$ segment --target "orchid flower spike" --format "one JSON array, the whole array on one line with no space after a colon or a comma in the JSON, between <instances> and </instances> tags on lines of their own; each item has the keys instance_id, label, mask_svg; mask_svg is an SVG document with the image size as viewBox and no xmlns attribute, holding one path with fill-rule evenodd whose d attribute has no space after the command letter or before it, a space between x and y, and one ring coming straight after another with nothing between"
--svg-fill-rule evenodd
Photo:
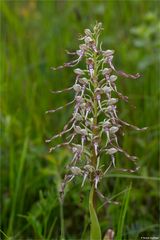
<instances>
[{"instance_id":1,"label":"orchid flower spike","mask_svg":"<svg viewBox=\"0 0 160 240\"><path fill-rule=\"evenodd\" d=\"M54 70L60 70L64 68L68 68L74 67L75 81L73 85L63 90L52 91L53 94L61 93L72 90L75 95L74 99L70 102L53 110L49 110L45 113L52 113L74 104L74 107L72 116L61 132L49 138L46 142L51 142L58 138L66 137L66 142L52 146L50 150L51 151L61 147L66 147L72 150L73 156L68 166L66 174L62 185L61 194L63 195L64 189L67 183L71 182L75 178L81 178L83 188L85 182L90 182L97 189L106 174L113 169L116 170L132 173L138 170L137 159L129 154L119 145L118 141L121 130L124 126L130 127L137 131L146 130L146 128L141 129L119 118L117 103L121 100L128 102L128 97L124 95L117 90L117 83L122 80L118 77L136 79L140 77L139 73L133 74L129 74L117 69L114 65L113 60L115 53L113 49L102 50L101 44L99 44L99 35L103 29L101 23L97 23L92 29L85 29L83 34L79 40L81 41L78 49L72 53L67 51L68 54L73 55L75 59L58 67L52 68ZM123 154L126 159L130 161L134 168L127 169L122 166L122 168L117 169L116 158L117 154ZM85 66L83 69L77 66L82 61ZM106 161L102 164L101 160L103 155L106 155Z\"/></svg>"}]
</instances>

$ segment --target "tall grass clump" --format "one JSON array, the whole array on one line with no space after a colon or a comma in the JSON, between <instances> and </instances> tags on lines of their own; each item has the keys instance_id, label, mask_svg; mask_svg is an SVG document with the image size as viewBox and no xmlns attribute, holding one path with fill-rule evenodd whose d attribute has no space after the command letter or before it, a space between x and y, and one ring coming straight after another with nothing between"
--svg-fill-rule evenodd
<instances>
[{"instance_id":1,"label":"tall grass clump","mask_svg":"<svg viewBox=\"0 0 160 240\"><path fill-rule=\"evenodd\" d=\"M73 152L73 157L66 167L66 172L60 191L61 202L63 202L65 186L75 178L78 177L81 179L81 187L88 183L90 184L89 206L91 227L90 232L90 240L98 240L102 239L101 231L97 215L97 197L101 198L105 202L110 202L99 189L99 184L108 173L112 170L132 173L136 172L139 168L137 164L137 157L129 154L126 149L122 149L119 135L123 135L123 127L126 126L138 130L145 130L146 128L141 129L119 118L118 113L117 105L119 101L129 102L128 97L119 92L117 88L116 82L121 80L117 77L136 79L140 77L139 73L133 74L129 74L117 69L113 64L114 50L102 50L102 44L99 40L100 33L103 29L101 23L96 23L92 30L88 29L84 29L84 34L79 39L81 42L79 49L74 52L67 51L68 54L75 56L75 60L66 63L52 70L59 70L67 67L69 68L74 67L82 61L84 68L74 68L75 77L75 81L74 85L63 90L55 91L51 91L55 94L62 93L68 91L74 91L75 95L72 101L56 109L49 110L45 113L54 113L70 105L74 104L74 109L70 119L61 132L53 136L45 142L51 142L60 137L64 137L67 140L50 148L50 152L62 147L66 147ZM116 163L116 154L122 154L132 164L132 168L117 167L120 165ZM109 229L104 239L113 239L115 233L110 229ZM122 227L118 232L119 237L121 234ZM106 161L101 161L103 157Z\"/></svg>"}]
</instances>

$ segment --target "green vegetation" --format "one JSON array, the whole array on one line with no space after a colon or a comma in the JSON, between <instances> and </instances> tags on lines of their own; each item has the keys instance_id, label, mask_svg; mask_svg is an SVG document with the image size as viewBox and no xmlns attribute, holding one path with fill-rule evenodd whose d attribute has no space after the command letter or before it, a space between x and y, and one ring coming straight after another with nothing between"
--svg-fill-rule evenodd
<instances>
[{"instance_id":1,"label":"green vegetation","mask_svg":"<svg viewBox=\"0 0 160 240\"><path fill-rule=\"evenodd\" d=\"M49 67L60 65L64 62L71 60L68 56L64 57L65 48L70 51L77 49L77 39L82 30L95 24L96 20L103 23L104 29L102 36L104 49L114 49L116 53L114 62L118 69L122 69L129 73L141 72L143 76L139 79L123 79L118 84L118 89L129 97L130 101L137 108L126 106L125 102L119 105L121 118L140 127L149 126L148 130L143 133L129 130L120 143L128 152L139 157L138 163L141 169L135 174L110 173L99 186L110 200L119 201L119 206L113 203L106 205L99 201L98 215L103 237L108 228L113 228L117 240L131 240L138 239L142 236L159 236L158 229L158 187L159 183L158 172L158 133L159 129L158 114L158 97L159 93L158 84L158 54L159 44L158 1L59 1L4 1L0 1L1 15L1 81L0 85L1 99L1 114L0 118L1 124L1 210L1 239L13 239L17 240L26 239L61 239L89 239L89 228L90 228L88 203L90 186L85 186L81 190L81 183L77 180L68 185L63 205L59 197L59 188L65 172L65 167L71 156L67 149L58 150L50 154L48 152L49 146L45 143L45 139L61 131L65 123L69 118L73 109L69 107L54 114L45 115L45 111L63 105L72 99L72 94L52 95L49 90L62 89L73 85L74 75L70 68L55 73ZM119 155L120 166L128 167L128 163ZM55 143L60 143L59 139Z\"/></svg>"}]
</instances>

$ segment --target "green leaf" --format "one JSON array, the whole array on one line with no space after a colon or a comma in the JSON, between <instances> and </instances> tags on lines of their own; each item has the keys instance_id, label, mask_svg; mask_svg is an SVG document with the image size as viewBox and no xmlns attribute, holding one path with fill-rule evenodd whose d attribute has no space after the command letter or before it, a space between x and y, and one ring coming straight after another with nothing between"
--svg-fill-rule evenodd
<instances>
[{"instance_id":1,"label":"green leaf","mask_svg":"<svg viewBox=\"0 0 160 240\"><path fill-rule=\"evenodd\" d=\"M99 240L103 239L101 237L101 231L99 223L96 212L93 205L93 198L94 190L94 186L92 186L90 193L89 199L89 203L90 219L91 223L90 234L90 240Z\"/></svg>"}]
</instances>

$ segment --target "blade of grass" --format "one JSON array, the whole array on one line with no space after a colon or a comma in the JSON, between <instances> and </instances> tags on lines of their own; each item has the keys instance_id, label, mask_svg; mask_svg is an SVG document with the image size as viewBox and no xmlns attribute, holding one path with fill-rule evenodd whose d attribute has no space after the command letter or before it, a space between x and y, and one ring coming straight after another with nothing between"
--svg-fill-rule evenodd
<instances>
[{"instance_id":1,"label":"blade of grass","mask_svg":"<svg viewBox=\"0 0 160 240\"><path fill-rule=\"evenodd\" d=\"M81 239L85 239L85 234L86 234L89 223L89 221L88 217L85 216L84 223L83 231L81 237Z\"/></svg>"},{"instance_id":2,"label":"blade of grass","mask_svg":"<svg viewBox=\"0 0 160 240\"><path fill-rule=\"evenodd\" d=\"M1 1L1 10L5 17L7 21L12 27L16 32L16 33L20 35L22 33L22 29L23 29L21 25L21 23L16 16L16 14L14 14L14 12L7 6L9 5L4 2L6 1Z\"/></svg>"},{"instance_id":3,"label":"blade of grass","mask_svg":"<svg viewBox=\"0 0 160 240\"><path fill-rule=\"evenodd\" d=\"M17 170L18 172L15 188L15 190L12 201L12 208L10 217L8 230L7 233L9 236L12 233L14 221L16 210L17 199L19 190L20 190L20 184L22 176L24 165L26 157L28 144L29 137L27 136L25 140L23 145L22 152L19 165L19 169Z\"/></svg>"},{"instance_id":4,"label":"blade of grass","mask_svg":"<svg viewBox=\"0 0 160 240\"><path fill-rule=\"evenodd\" d=\"M118 226L117 236L116 236L115 240L119 240L122 239L124 226L125 219L128 206L129 202L130 192L132 187L132 183L130 183L128 190L125 194L124 197L122 206L119 219Z\"/></svg>"},{"instance_id":5,"label":"blade of grass","mask_svg":"<svg viewBox=\"0 0 160 240\"><path fill-rule=\"evenodd\" d=\"M2 233L2 234L5 238L7 240L10 238L0 229L0 233ZM1 238L0 237L0 239L1 239ZM3 239L3 238L2 237L2 239Z\"/></svg>"},{"instance_id":6,"label":"blade of grass","mask_svg":"<svg viewBox=\"0 0 160 240\"><path fill-rule=\"evenodd\" d=\"M120 177L121 178L140 179L147 180L160 181L160 178L158 177L143 176L131 175L129 175L125 174L127 175L121 174L112 174L104 176L107 178L115 177L115 178L119 177L118 178Z\"/></svg>"},{"instance_id":7,"label":"blade of grass","mask_svg":"<svg viewBox=\"0 0 160 240\"><path fill-rule=\"evenodd\" d=\"M51 236L54 228L57 221L57 218L55 218L51 226L48 234L47 239L51 239Z\"/></svg>"}]
</instances>

